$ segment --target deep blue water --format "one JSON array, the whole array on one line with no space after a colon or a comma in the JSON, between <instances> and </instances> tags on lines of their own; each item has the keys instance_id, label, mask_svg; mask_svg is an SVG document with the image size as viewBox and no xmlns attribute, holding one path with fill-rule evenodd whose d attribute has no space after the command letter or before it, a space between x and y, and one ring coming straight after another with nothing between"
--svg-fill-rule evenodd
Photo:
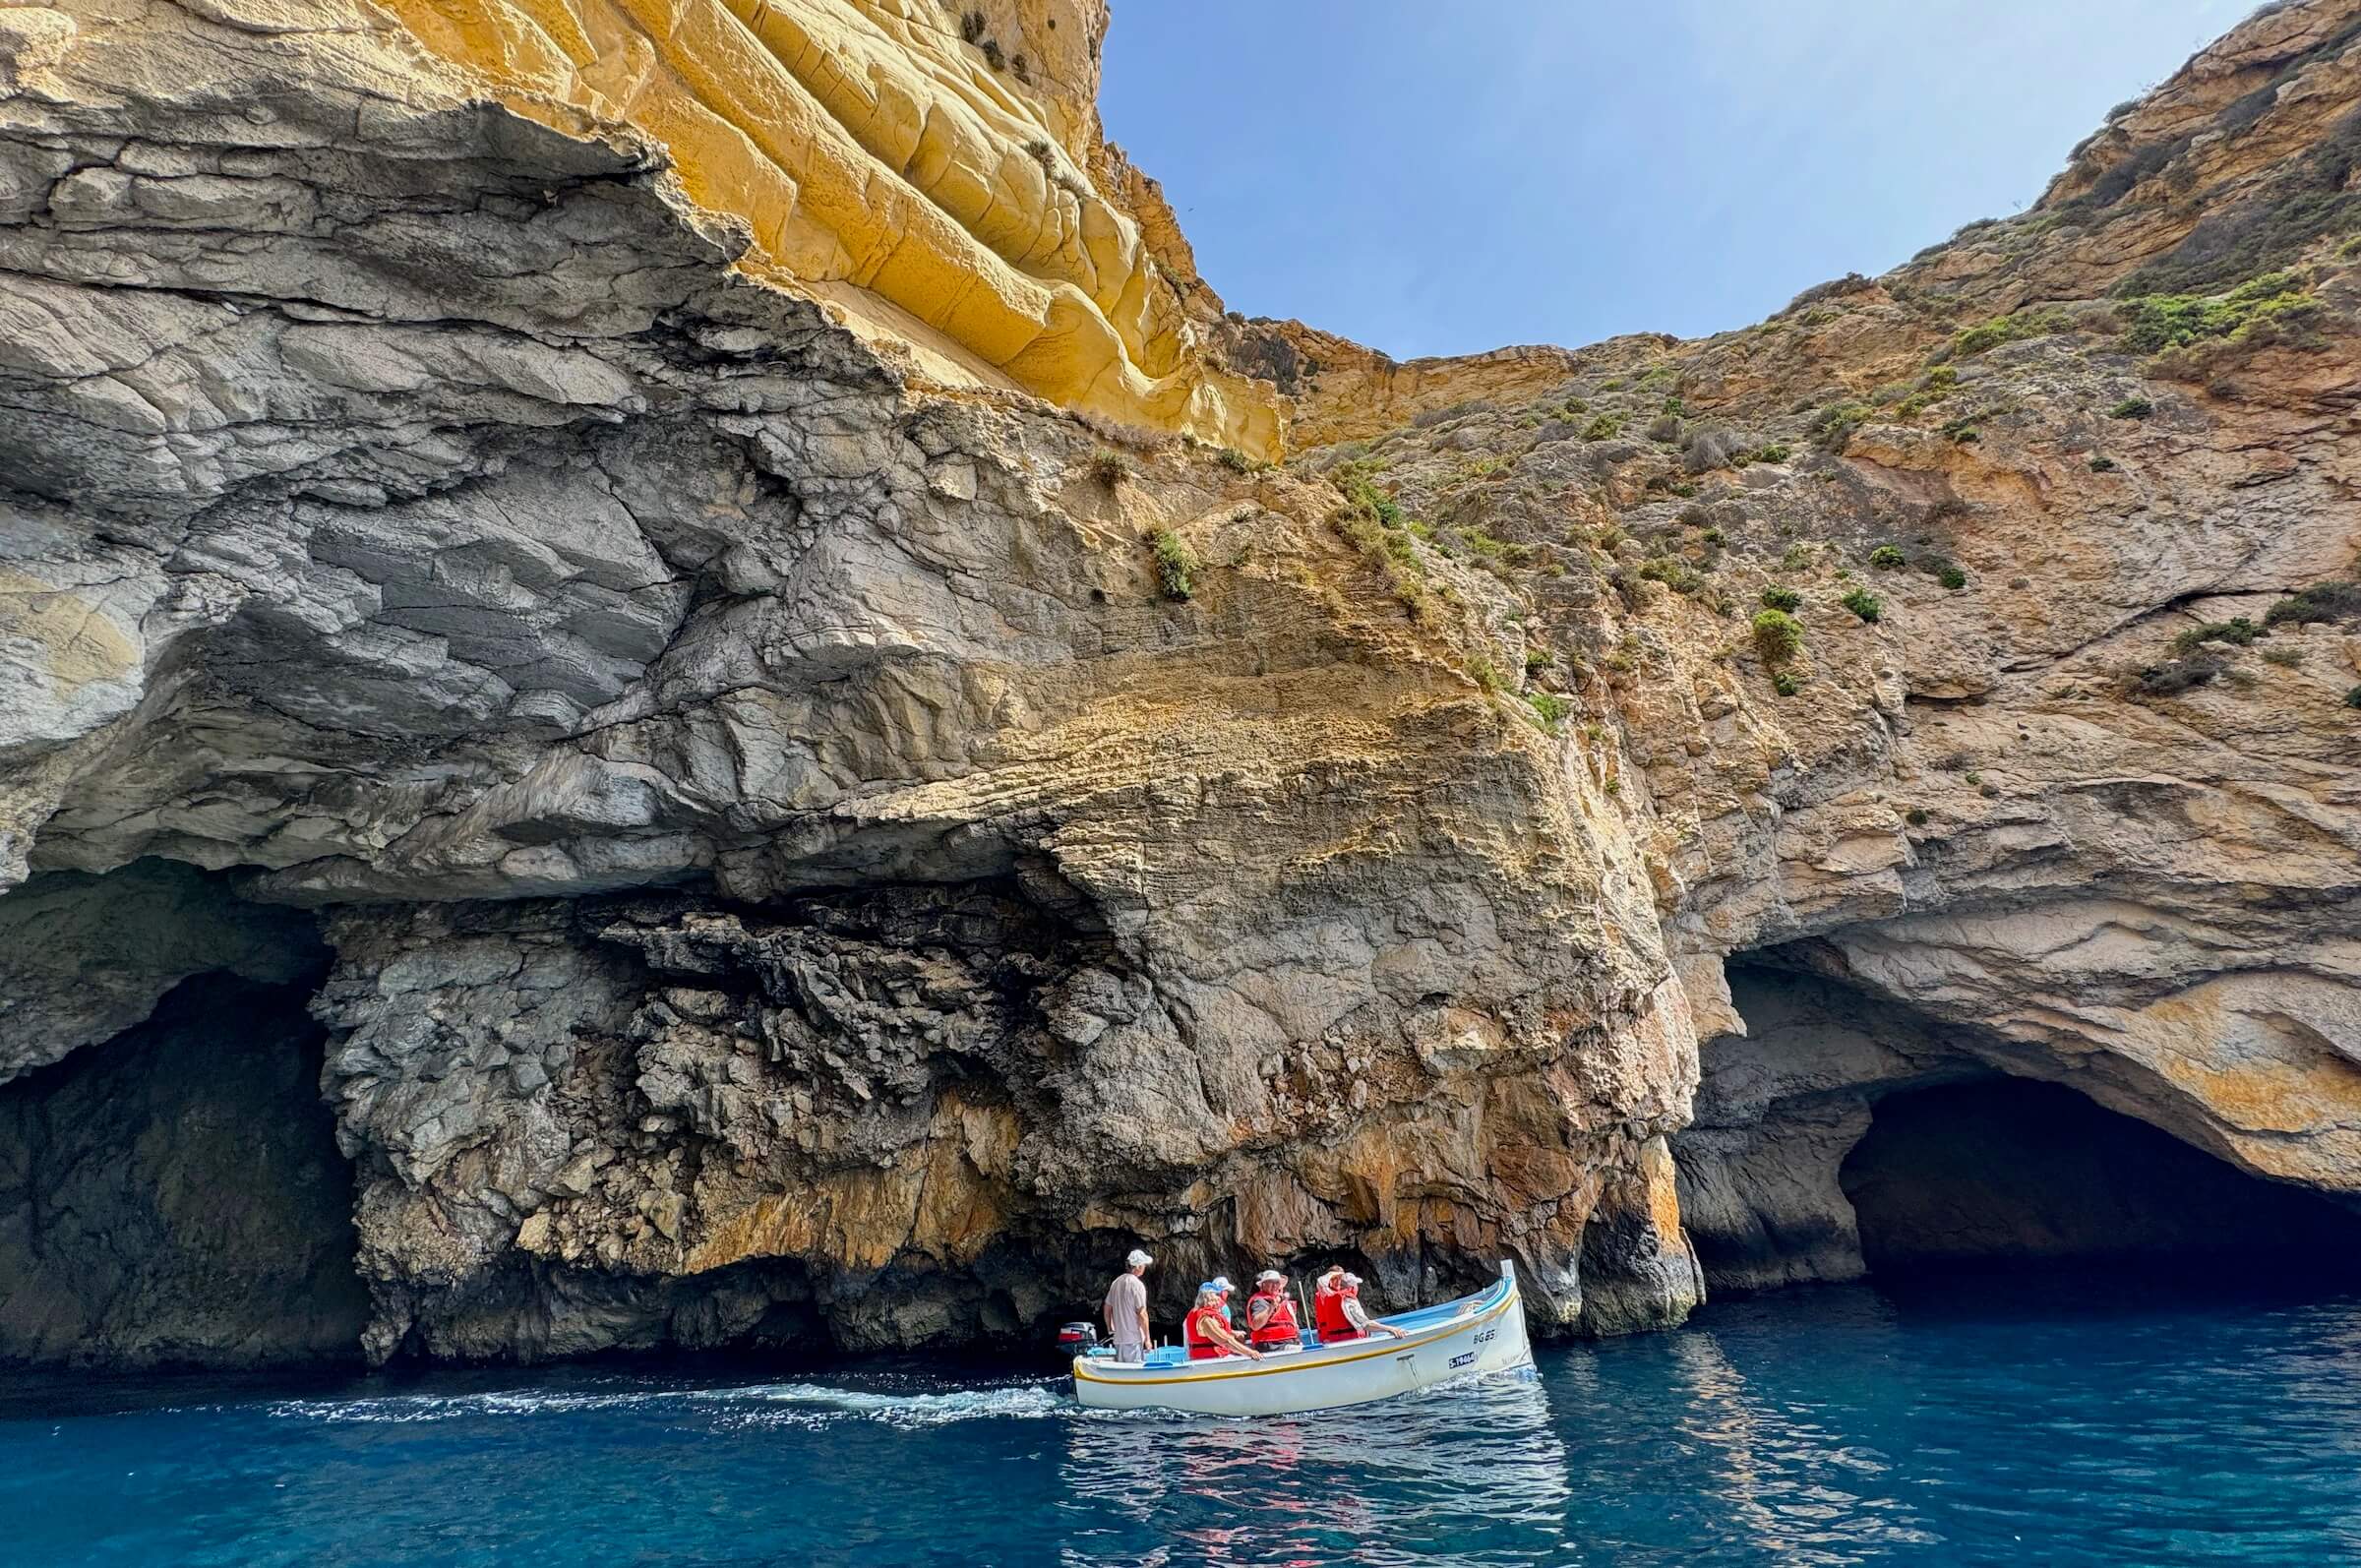
<instances>
[{"instance_id":1,"label":"deep blue water","mask_svg":"<svg viewBox=\"0 0 2361 1568\"><path fill-rule=\"evenodd\" d=\"M1080 1414L1053 1381L876 1364L830 1376L616 1367L350 1380L333 1385L0 1383L0 1560L12 1564L607 1564L1781 1563L2314 1564L2361 1560L2361 1294L2271 1299L2201 1290L2035 1278L1895 1298L1866 1288L1823 1289L1715 1306L1688 1330L1605 1346L1544 1349L1538 1373L1323 1417L1246 1423Z\"/></svg>"}]
</instances>

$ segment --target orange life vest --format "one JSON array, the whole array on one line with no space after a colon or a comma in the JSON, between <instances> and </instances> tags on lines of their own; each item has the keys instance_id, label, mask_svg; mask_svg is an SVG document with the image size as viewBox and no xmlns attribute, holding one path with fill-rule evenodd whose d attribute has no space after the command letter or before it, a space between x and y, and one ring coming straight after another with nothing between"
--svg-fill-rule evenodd
<instances>
[{"instance_id":1,"label":"orange life vest","mask_svg":"<svg viewBox=\"0 0 2361 1568\"><path fill-rule=\"evenodd\" d=\"M1212 1338L1205 1325L1223 1321L1219 1306L1192 1308L1185 1318L1183 1328L1184 1340L1190 1359L1219 1357L1232 1354Z\"/></svg>"},{"instance_id":2,"label":"orange life vest","mask_svg":"<svg viewBox=\"0 0 2361 1568\"><path fill-rule=\"evenodd\" d=\"M1300 1344L1301 1334L1293 1300L1280 1289L1275 1287L1254 1298L1269 1302L1269 1313L1260 1327L1253 1329L1250 1342L1257 1348Z\"/></svg>"},{"instance_id":3,"label":"orange life vest","mask_svg":"<svg viewBox=\"0 0 2361 1568\"><path fill-rule=\"evenodd\" d=\"M1362 1331L1355 1327L1344 1311L1345 1293L1341 1287L1333 1289L1323 1285L1315 1293L1313 1306L1315 1325L1323 1344L1362 1337Z\"/></svg>"}]
</instances>

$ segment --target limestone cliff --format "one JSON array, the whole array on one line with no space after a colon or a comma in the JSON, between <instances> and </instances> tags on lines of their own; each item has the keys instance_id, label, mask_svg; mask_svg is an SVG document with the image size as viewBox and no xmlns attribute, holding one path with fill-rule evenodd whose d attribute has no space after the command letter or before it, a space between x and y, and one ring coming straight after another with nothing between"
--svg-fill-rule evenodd
<instances>
[{"instance_id":1,"label":"limestone cliff","mask_svg":"<svg viewBox=\"0 0 2361 1568\"><path fill-rule=\"evenodd\" d=\"M1859 1269L1840 1169L1888 1089L2002 1073L2058 1079L2260 1176L2360 1191L2353 576L2358 0L2311 0L2254 20L2088 145L2039 210L1964 235L1885 278L1832 284L1752 332L1404 365L1292 324L1224 322L1153 183L1103 143L1093 109L1096 5L474 3L90 0L0 15L0 928L57 934L57 950L0 954L0 1111L93 1127L72 1075L200 986L311 984L321 1086L346 1162L372 1356L532 1357L662 1343L918 1344L1020 1331L1084 1305L1136 1238L1162 1254L1161 1290L1256 1259L1360 1258L1393 1296L1442 1290L1515 1255L1544 1323L1604 1333L1679 1321L1709 1270L1745 1285ZM183 1169L146 1152L111 1186L126 1236ZM50 1288L91 1338L139 1353L114 1301ZM253 1266L260 1299L317 1263L292 1241ZM0 1323L0 1357L55 1353L46 1341Z\"/></svg>"},{"instance_id":2,"label":"limestone cliff","mask_svg":"<svg viewBox=\"0 0 2361 1568\"><path fill-rule=\"evenodd\" d=\"M915 376L955 386L1013 387L1108 418L1276 456L1281 435L1271 391L1224 371L1205 353L1206 324L1219 316L1156 189L1104 142L1096 109L1099 49L1109 21L1103 0L997 0L958 7L934 0L378 0L449 73L425 70L393 38L377 37L389 90L406 94L422 77L569 134L605 140L666 162L685 200L744 235L739 268L830 303L862 336L906 356ZM242 13L269 25L297 12L319 28L323 7L262 4ZM338 31L369 26L369 6L327 7Z\"/></svg>"}]
</instances>

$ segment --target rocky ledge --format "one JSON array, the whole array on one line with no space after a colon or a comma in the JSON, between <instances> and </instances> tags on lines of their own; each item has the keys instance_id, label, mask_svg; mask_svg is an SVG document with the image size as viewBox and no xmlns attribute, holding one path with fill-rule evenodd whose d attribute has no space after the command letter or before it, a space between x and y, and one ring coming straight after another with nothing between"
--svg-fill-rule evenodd
<instances>
[{"instance_id":1,"label":"rocky ledge","mask_svg":"<svg viewBox=\"0 0 2361 1568\"><path fill-rule=\"evenodd\" d=\"M1909 1185L1952 1169L1893 1151L1942 1120L1914 1094L1864 1143L1892 1094L2045 1078L2248 1176L2339 1198L2361 1192L2355 404L2361 0L2274 7L2109 123L2032 212L1967 231L1883 279L1840 279L1751 332L1403 365L1294 324L1223 320L1149 182L1097 138L1094 10L1028 3L946 29L937 7L722 4L509 8L97 0L0 11L0 1113L45 1130L1 1179L1 1275L40 1316L0 1314L0 1357L248 1361L323 1354L520 1358L654 1345L955 1343L1073 1313L1136 1239L1159 1250L1164 1292L1250 1259L1355 1258L1394 1297L1447 1291L1515 1256L1544 1326L1604 1334L1679 1322L1706 1288L1850 1276L1935 1224ZM912 107L863 123L796 28L942 91L941 125L871 210L824 198L857 166L803 108L768 122L686 70L701 29L811 91L877 160ZM1089 296L1100 359L1022 354L985 375L941 262L986 237L995 309ZM1025 116L1045 129L1033 231L1113 237L1032 251L986 221ZM263 1124L241 1208L187 1203L235 1151L170 1137L176 1104ZM1020 91L984 44L1063 22L1093 40ZM913 202L932 205L919 272L838 266ZM206 1255L245 1258L219 1308L157 1317ZM1945 1223L1917 1251L2007 1250L2028 1226ZM1301 454L1278 469L1251 407L1287 410ZM810 191L798 228L727 190ZM367 1306L320 1260L350 1252Z\"/></svg>"}]
</instances>

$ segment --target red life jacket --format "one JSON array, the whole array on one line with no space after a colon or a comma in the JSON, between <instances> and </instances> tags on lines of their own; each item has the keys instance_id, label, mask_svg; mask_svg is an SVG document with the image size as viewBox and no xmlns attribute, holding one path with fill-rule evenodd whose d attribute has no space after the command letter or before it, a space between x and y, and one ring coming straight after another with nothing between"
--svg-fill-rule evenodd
<instances>
[{"instance_id":1,"label":"red life jacket","mask_svg":"<svg viewBox=\"0 0 2361 1568\"><path fill-rule=\"evenodd\" d=\"M1214 1358L1231 1354L1227 1349L1212 1339L1205 1326L1206 1322L1221 1323L1222 1317L1220 1307L1194 1307L1185 1317L1183 1327L1184 1342L1191 1359Z\"/></svg>"},{"instance_id":2,"label":"red life jacket","mask_svg":"<svg viewBox=\"0 0 2361 1568\"><path fill-rule=\"evenodd\" d=\"M1293 1300L1281 1290L1275 1288L1255 1297L1269 1303L1269 1313L1260 1327L1252 1331L1250 1343L1259 1349L1268 1346L1286 1346L1301 1343L1301 1334Z\"/></svg>"},{"instance_id":3,"label":"red life jacket","mask_svg":"<svg viewBox=\"0 0 2361 1568\"><path fill-rule=\"evenodd\" d=\"M1341 1288L1332 1289L1324 1285L1315 1292L1313 1303L1314 1321L1322 1344L1362 1337L1362 1331L1355 1327L1344 1311L1345 1293Z\"/></svg>"}]
</instances>

